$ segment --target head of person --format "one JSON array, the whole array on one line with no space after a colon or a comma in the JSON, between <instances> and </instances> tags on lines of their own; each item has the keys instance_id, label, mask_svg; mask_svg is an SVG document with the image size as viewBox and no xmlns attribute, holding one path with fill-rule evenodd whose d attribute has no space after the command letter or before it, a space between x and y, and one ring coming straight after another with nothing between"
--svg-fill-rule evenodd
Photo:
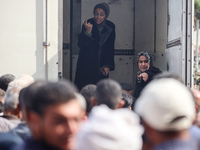
<instances>
[{"instance_id":1,"label":"head of person","mask_svg":"<svg viewBox=\"0 0 200 150\"><path fill-rule=\"evenodd\" d=\"M0 79L0 88L5 91L6 91L9 83L15 79L15 76L11 74L5 74L1 76Z\"/></svg>"},{"instance_id":2,"label":"head of person","mask_svg":"<svg viewBox=\"0 0 200 150\"><path fill-rule=\"evenodd\" d=\"M34 82L34 80L32 76L28 75L23 75L10 82L7 88L7 90L5 94L4 101L4 113L8 115L14 115L21 119L22 119L21 108L20 110L19 100L19 96L20 90L26 87L32 83Z\"/></svg>"},{"instance_id":3,"label":"head of person","mask_svg":"<svg viewBox=\"0 0 200 150\"><path fill-rule=\"evenodd\" d=\"M104 79L100 81L99 81L97 85L97 87L95 93L95 101L97 105L105 104L106 105L110 108L113 109L115 109L123 107L124 103L122 99L122 91L121 87L119 83L111 79Z\"/></svg>"},{"instance_id":4,"label":"head of person","mask_svg":"<svg viewBox=\"0 0 200 150\"><path fill-rule=\"evenodd\" d=\"M122 99L124 102L123 108L127 108L131 109L131 107L133 103L133 96L127 93L123 92L122 93Z\"/></svg>"},{"instance_id":5,"label":"head of person","mask_svg":"<svg viewBox=\"0 0 200 150\"><path fill-rule=\"evenodd\" d=\"M120 83L121 87L122 87L122 91L125 93L127 93L131 95L133 95L133 89L131 84L127 83Z\"/></svg>"},{"instance_id":6,"label":"head of person","mask_svg":"<svg viewBox=\"0 0 200 150\"><path fill-rule=\"evenodd\" d=\"M109 15L110 11L109 6L107 3L100 3L96 5L95 6L93 11L94 17L96 24L102 24L106 19Z\"/></svg>"},{"instance_id":7,"label":"head of person","mask_svg":"<svg viewBox=\"0 0 200 150\"><path fill-rule=\"evenodd\" d=\"M22 116L25 121L26 119L26 113L30 108L30 104L31 104L30 102L31 98L32 98L39 87L44 85L47 82L40 80L39 82L39 80L34 82L33 83L26 87L21 90L20 89L19 98L19 104L22 112Z\"/></svg>"},{"instance_id":8,"label":"head of person","mask_svg":"<svg viewBox=\"0 0 200 150\"><path fill-rule=\"evenodd\" d=\"M95 93L96 87L96 85L92 84L91 84L84 86L81 90L80 92L84 97L86 101L87 106L86 111L86 112L88 115L91 110L93 105L92 104L92 96L93 98Z\"/></svg>"},{"instance_id":9,"label":"head of person","mask_svg":"<svg viewBox=\"0 0 200 150\"><path fill-rule=\"evenodd\" d=\"M156 79L152 81L145 87L141 94L136 103L135 110L141 117L146 130L147 135L151 134L151 138L150 138L153 142L161 140L160 137L176 138L181 135L184 135L179 133L187 132L191 126L195 118L195 105L193 96L190 90L184 84L177 80L172 78L164 78L160 79Z\"/></svg>"},{"instance_id":10,"label":"head of person","mask_svg":"<svg viewBox=\"0 0 200 150\"><path fill-rule=\"evenodd\" d=\"M139 52L137 56L137 64L140 71L143 72L149 69L153 64L151 56L148 52L144 51L140 52Z\"/></svg>"},{"instance_id":11,"label":"head of person","mask_svg":"<svg viewBox=\"0 0 200 150\"><path fill-rule=\"evenodd\" d=\"M27 122L33 134L33 137L38 140L44 142L50 146L56 149L66 150L75 148L75 136L79 129L82 119L83 113L82 108L79 101L78 101L75 93L77 92L74 86L71 82L67 81L61 81L57 82L48 82L41 86L35 91L33 96L27 101L27 106L29 107L27 113L26 112L27 118ZM26 94L26 90L25 92L24 94Z\"/></svg>"},{"instance_id":12,"label":"head of person","mask_svg":"<svg viewBox=\"0 0 200 150\"><path fill-rule=\"evenodd\" d=\"M142 149L142 138L143 129L141 125L140 124L139 117L134 113L126 109L119 109L115 110L109 109L106 105L102 105L100 106L96 106L92 109L91 114L89 119L81 128L79 134L78 132L77 145L77 149L82 150L119 150L126 149L137 150Z\"/></svg>"}]
</instances>

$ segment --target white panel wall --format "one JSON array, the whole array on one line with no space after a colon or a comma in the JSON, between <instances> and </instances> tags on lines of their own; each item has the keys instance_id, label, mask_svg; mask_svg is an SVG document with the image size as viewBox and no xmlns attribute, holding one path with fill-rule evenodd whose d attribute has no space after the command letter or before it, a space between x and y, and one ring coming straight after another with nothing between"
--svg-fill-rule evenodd
<instances>
[{"instance_id":1,"label":"white panel wall","mask_svg":"<svg viewBox=\"0 0 200 150\"><path fill-rule=\"evenodd\" d=\"M14 74L16 76L26 73L32 75L36 79L45 79L45 61L44 48L43 43L45 39L45 0L0 0L0 13L3 15L0 15L1 24L0 25L0 49L1 53L0 58L1 61L0 66L0 75L8 73ZM49 1L49 10L48 14L49 22L48 21L49 27L48 31L49 33L48 38L51 45L48 50L48 75L50 80L57 80L57 72L58 68L56 63L58 60L57 54L58 50L58 1Z\"/></svg>"},{"instance_id":2,"label":"white panel wall","mask_svg":"<svg viewBox=\"0 0 200 150\"><path fill-rule=\"evenodd\" d=\"M170 41L178 38L182 36L182 32L183 28L182 23L183 19L182 21L182 8L183 10L182 0L169 0L169 11L170 19L169 26L168 31L169 29L168 36L168 41Z\"/></svg>"}]
</instances>

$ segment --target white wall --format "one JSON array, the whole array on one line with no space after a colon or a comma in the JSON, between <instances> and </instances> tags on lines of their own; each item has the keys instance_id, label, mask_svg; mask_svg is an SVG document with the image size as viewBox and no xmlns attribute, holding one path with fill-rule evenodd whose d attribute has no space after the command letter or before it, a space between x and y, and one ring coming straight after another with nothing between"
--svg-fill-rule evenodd
<instances>
[{"instance_id":1,"label":"white wall","mask_svg":"<svg viewBox=\"0 0 200 150\"><path fill-rule=\"evenodd\" d=\"M45 17L45 11L46 7L45 4L45 0L0 0L0 14L1 12L0 18L1 22L0 27L0 49L1 53L0 58L1 61L0 66L0 75L8 73L18 76L25 73L31 75L36 79L45 79L45 48L43 45L45 38L45 22L46 24ZM50 46L48 49L48 78L51 80L57 80L58 72L58 68L56 63L58 60L58 5L58 1L48 1L48 10L49 8L48 16L48 42L50 42Z\"/></svg>"}]
</instances>

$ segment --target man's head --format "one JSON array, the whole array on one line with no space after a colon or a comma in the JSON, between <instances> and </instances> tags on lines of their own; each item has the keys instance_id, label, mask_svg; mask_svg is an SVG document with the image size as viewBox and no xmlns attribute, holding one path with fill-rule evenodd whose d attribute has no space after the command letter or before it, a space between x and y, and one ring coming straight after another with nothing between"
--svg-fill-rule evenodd
<instances>
[{"instance_id":1,"label":"man's head","mask_svg":"<svg viewBox=\"0 0 200 150\"><path fill-rule=\"evenodd\" d=\"M139 117L134 113L133 112L126 109L121 109L113 110L104 105L100 105L102 106L96 106L92 109L91 114L89 119L81 128L80 132L78 133L77 148L79 150L134 150L138 150L142 148L142 140L141 136L143 132L143 128L140 124Z\"/></svg>"},{"instance_id":2,"label":"man's head","mask_svg":"<svg viewBox=\"0 0 200 150\"><path fill-rule=\"evenodd\" d=\"M121 87L122 87L122 91L125 93L127 93L131 95L133 95L133 89L131 84L127 83L120 83Z\"/></svg>"},{"instance_id":3,"label":"man's head","mask_svg":"<svg viewBox=\"0 0 200 150\"><path fill-rule=\"evenodd\" d=\"M48 82L41 86L35 91L33 96L29 100L27 118L28 125L29 125L35 139L42 141L55 148L63 150L74 149L75 145L74 140L76 134L79 128L83 115L83 111L78 100L77 99L75 93L76 91L74 87L70 82L64 81L60 81L58 82ZM26 90L25 92L24 94L26 94Z\"/></svg>"},{"instance_id":4,"label":"man's head","mask_svg":"<svg viewBox=\"0 0 200 150\"><path fill-rule=\"evenodd\" d=\"M95 92L96 88L96 85L92 84L90 84L85 86L81 89L80 93L84 96L84 97L86 101L87 106L86 113L89 114L90 110L91 112L92 106L91 98L94 97Z\"/></svg>"},{"instance_id":5,"label":"man's head","mask_svg":"<svg viewBox=\"0 0 200 150\"><path fill-rule=\"evenodd\" d=\"M149 69L153 62L152 63L151 57L149 53L145 51L141 51L143 52L138 53L137 57L137 61L138 67L141 72L143 72Z\"/></svg>"},{"instance_id":6,"label":"man's head","mask_svg":"<svg viewBox=\"0 0 200 150\"><path fill-rule=\"evenodd\" d=\"M115 108L121 107L123 106L122 102L124 102L121 100L122 96L122 90L120 84L115 81L111 79L103 79L105 80L101 80L97 85L97 87L95 93L95 98L97 105L105 104L106 105L110 108L113 109L117 109Z\"/></svg>"},{"instance_id":7,"label":"man's head","mask_svg":"<svg viewBox=\"0 0 200 150\"><path fill-rule=\"evenodd\" d=\"M0 79L0 88L5 91L6 91L9 83L15 79L15 76L11 74L5 74L1 76Z\"/></svg>"},{"instance_id":8,"label":"man's head","mask_svg":"<svg viewBox=\"0 0 200 150\"><path fill-rule=\"evenodd\" d=\"M193 120L194 122L195 114L195 109L193 96L190 90L183 84L175 79L167 78L163 79L160 79L154 80L145 87L141 94L136 103L135 110L142 118L144 122L154 129L163 132L174 132L179 131L186 130L191 127Z\"/></svg>"},{"instance_id":9,"label":"man's head","mask_svg":"<svg viewBox=\"0 0 200 150\"><path fill-rule=\"evenodd\" d=\"M34 80L32 76L28 75L23 75L10 82L9 84L6 91L4 99L4 110L5 114L10 115L14 115L21 119L22 119L20 106L19 105L19 96L20 90L26 87L32 83L34 82Z\"/></svg>"}]
</instances>

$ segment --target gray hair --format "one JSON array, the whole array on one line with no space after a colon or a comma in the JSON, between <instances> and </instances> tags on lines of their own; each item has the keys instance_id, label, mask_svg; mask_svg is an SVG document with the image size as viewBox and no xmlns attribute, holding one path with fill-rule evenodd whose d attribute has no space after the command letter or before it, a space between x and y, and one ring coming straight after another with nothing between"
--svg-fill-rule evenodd
<instances>
[{"instance_id":1,"label":"gray hair","mask_svg":"<svg viewBox=\"0 0 200 150\"><path fill-rule=\"evenodd\" d=\"M3 99L5 99L4 104L4 111L7 112L12 111L16 109L18 104L19 104L19 99L18 101L19 93L19 89L17 88L10 88L12 89L8 89L5 94L5 98Z\"/></svg>"},{"instance_id":2,"label":"gray hair","mask_svg":"<svg viewBox=\"0 0 200 150\"><path fill-rule=\"evenodd\" d=\"M87 107L86 112L89 113L91 111L92 107L91 101L91 97L94 97L95 92L96 88L96 85L93 84L89 84L87 85L82 88L80 92L84 97L86 101Z\"/></svg>"},{"instance_id":3,"label":"gray hair","mask_svg":"<svg viewBox=\"0 0 200 150\"><path fill-rule=\"evenodd\" d=\"M4 104L4 108L5 112L10 111L12 111L16 109L18 104L19 104L19 96L20 90L26 87L30 84L34 82L34 80L32 76L28 75L23 75L10 82L7 88L7 90L5 94L4 101L5 101Z\"/></svg>"},{"instance_id":4,"label":"gray hair","mask_svg":"<svg viewBox=\"0 0 200 150\"><path fill-rule=\"evenodd\" d=\"M133 102L133 98L130 94L122 92L122 99L125 103L124 102L123 108L127 108L131 107L131 106Z\"/></svg>"},{"instance_id":5,"label":"gray hair","mask_svg":"<svg viewBox=\"0 0 200 150\"><path fill-rule=\"evenodd\" d=\"M85 111L86 111L86 101L84 97L80 94L79 93L75 93L76 98L81 107L82 110Z\"/></svg>"},{"instance_id":6,"label":"gray hair","mask_svg":"<svg viewBox=\"0 0 200 150\"><path fill-rule=\"evenodd\" d=\"M111 79L104 79L100 81L97 85L96 91L95 94L95 98L98 106L99 105L104 104L108 106L108 107L112 109L116 109L116 108L120 102L121 100L122 95L122 91L121 87L119 83Z\"/></svg>"}]
</instances>

